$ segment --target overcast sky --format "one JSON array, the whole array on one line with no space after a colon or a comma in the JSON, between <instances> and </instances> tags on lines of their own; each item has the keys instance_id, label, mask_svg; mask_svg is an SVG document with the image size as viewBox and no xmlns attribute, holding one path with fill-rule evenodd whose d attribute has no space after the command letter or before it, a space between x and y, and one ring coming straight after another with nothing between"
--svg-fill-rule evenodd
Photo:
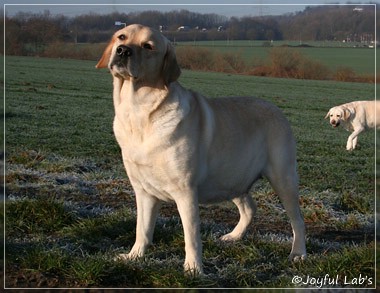
<instances>
[{"instance_id":1,"label":"overcast sky","mask_svg":"<svg viewBox=\"0 0 380 293\"><path fill-rule=\"evenodd\" d=\"M186 0L165 0L161 1L137 0L134 1L122 0L62 0L57 2L62 4L50 4L56 2L53 0L0 0L0 3L4 5L6 14L12 16L19 12L31 12L36 13L48 10L53 14L61 14L67 16L73 16L81 14L93 13L104 14L114 12L126 12L152 10L166 11L182 9L203 13L214 13L230 17L233 16L249 16L276 15L303 10L307 6L335 3L345 4L347 0L343 1L337 0L328 1L318 0L311 1L299 0L290 0L286 1L272 0L267 1L257 0L205 0L198 0L194 1ZM366 1L350 1L356 3L369 3ZM145 4L134 5L133 3L140 2ZM161 2L166 4L156 4ZM36 4L30 4L31 2Z\"/></svg>"}]
</instances>

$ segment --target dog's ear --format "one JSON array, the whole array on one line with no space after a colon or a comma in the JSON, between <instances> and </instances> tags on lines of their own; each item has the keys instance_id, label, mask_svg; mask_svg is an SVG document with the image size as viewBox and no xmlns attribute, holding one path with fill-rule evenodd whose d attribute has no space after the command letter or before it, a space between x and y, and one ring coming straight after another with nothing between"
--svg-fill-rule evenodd
<instances>
[{"instance_id":1,"label":"dog's ear","mask_svg":"<svg viewBox=\"0 0 380 293\"><path fill-rule=\"evenodd\" d=\"M328 113L326 115L324 119L328 119L330 115L330 111L328 111Z\"/></svg>"},{"instance_id":2,"label":"dog's ear","mask_svg":"<svg viewBox=\"0 0 380 293\"><path fill-rule=\"evenodd\" d=\"M115 41L113 37L112 39L105 49L101 58L95 67L98 68L104 68L108 67L108 64L111 56L111 52L113 47L114 41Z\"/></svg>"},{"instance_id":3,"label":"dog's ear","mask_svg":"<svg viewBox=\"0 0 380 293\"><path fill-rule=\"evenodd\" d=\"M343 110L343 120L346 121L348 120L351 115L351 111L347 108L344 107Z\"/></svg>"},{"instance_id":4,"label":"dog's ear","mask_svg":"<svg viewBox=\"0 0 380 293\"><path fill-rule=\"evenodd\" d=\"M164 58L163 73L164 81L166 86L175 81L180 77L181 71L179 67L177 62L175 53L174 48L170 43L168 43L167 48L167 50Z\"/></svg>"}]
</instances>

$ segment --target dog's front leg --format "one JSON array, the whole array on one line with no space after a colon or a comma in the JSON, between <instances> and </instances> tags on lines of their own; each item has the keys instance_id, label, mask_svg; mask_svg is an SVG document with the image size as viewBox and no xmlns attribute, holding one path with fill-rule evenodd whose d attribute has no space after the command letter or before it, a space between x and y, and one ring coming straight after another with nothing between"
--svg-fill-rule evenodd
<instances>
[{"instance_id":1,"label":"dog's front leg","mask_svg":"<svg viewBox=\"0 0 380 293\"><path fill-rule=\"evenodd\" d=\"M120 254L118 258L124 260L131 259L135 259L143 256L145 253L148 247L152 242L153 234L156 221L159 209L161 205L160 201L154 197L149 195L142 190L136 191L137 215L136 240L132 248L128 254Z\"/></svg>"},{"instance_id":2,"label":"dog's front leg","mask_svg":"<svg viewBox=\"0 0 380 293\"><path fill-rule=\"evenodd\" d=\"M350 151L356 148L358 136L360 133L364 131L364 128L357 128L359 129L355 129L355 130L348 138L346 148L349 152Z\"/></svg>"},{"instance_id":3,"label":"dog's front leg","mask_svg":"<svg viewBox=\"0 0 380 293\"><path fill-rule=\"evenodd\" d=\"M353 140L353 149L355 149L357 145L358 137L357 135Z\"/></svg>"},{"instance_id":4,"label":"dog's front leg","mask_svg":"<svg viewBox=\"0 0 380 293\"><path fill-rule=\"evenodd\" d=\"M185 273L190 275L203 274L202 263L201 259L202 257L202 245L200 235L200 223L199 212L198 199L196 193L192 191L189 191L179 196L176 201L177 206L181 219L184 231L185 245L185 254L186 254L184 266Z\"/></svg>"}]
</instances>

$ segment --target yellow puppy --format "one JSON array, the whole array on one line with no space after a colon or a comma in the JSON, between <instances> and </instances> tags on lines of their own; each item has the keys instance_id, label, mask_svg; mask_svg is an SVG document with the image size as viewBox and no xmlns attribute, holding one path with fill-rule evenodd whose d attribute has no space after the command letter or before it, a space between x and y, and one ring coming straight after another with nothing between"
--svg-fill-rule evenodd
<instances>
[{"instance_id":1,"label":"yellow puppy","mask_svg":"<svg viewBox=\"0 0 380 293\"><path fill-rule=\"evenodd\" d=\"M352 132L347 141L346 149L350 151L356 148L358 137L359 134L367 129L372 128L380 128L380 103L376 103L376 101L357 101L337 106L331 108L324 118L326 119L330 118L330 123L334 128L341 125L348 131Z\"/></svg>"}]
</instances>

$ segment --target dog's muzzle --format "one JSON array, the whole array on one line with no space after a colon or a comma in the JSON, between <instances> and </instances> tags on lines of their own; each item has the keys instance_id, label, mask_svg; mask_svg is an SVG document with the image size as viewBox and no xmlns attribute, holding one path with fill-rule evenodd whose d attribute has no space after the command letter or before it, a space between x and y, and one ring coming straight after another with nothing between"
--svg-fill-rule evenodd
<instances>
[{"instance_id":1,"label":"dog's muzzle","mask_svg":"<svg viewBox=\"0 0 380 293\"><path fill-rule=\"evenodd\" d=\"M136 66L135 62L131 62L134 60L132 60L134 56L133 50L132 48L125 45L119 45L116 49L114 57L110 65L110 69L116 74L123 78L128 78L130 77L134 79L137 79L138 75L138 70L136 70Z\"/></svg>"},{"instance_id":2,"label":"dog's muzzle","mask_svg":"<svg viewBox=\"0 0 380 293\"><path fill-rule=\"evenodd\" d=\"M128 57L132 56L132 49L130 47L123 45L121 45L116 48L116 54L120 57Z\"/></svg>"},{"instance_id":3,"label":"dog's muzzle","mask_svg":"<svg viewBox=\"0 0 380 293\"><path fill-rule=\"evenodd\" d=\"M332 122L331 120L331 125L335 128L339 126L340 125L340 121L337 121L333 120Z\"/></svg>"}]
</instances>

